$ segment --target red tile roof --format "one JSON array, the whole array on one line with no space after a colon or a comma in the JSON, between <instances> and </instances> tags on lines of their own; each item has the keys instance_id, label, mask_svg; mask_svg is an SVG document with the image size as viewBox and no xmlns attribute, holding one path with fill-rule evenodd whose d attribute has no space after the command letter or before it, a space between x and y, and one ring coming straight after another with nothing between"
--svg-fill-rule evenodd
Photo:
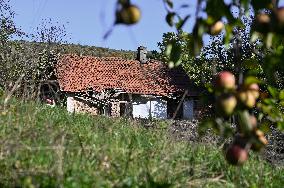
<instances>
[{"instance_id":1,"label":"red tile roof","mask_svg":"<svg viewBox=\"0 0 284 188\"><path fill-rule=\"evenodd\" d=\"M67 92L81 92L89 90L91 88L97 92L109 89L121 89L127 93L140 94L147 94L167 96L174 93L181 93L188 89L189 89L189 95L196 95L193 90L194 88L190 82L188 76L180 69L168 69L167 65L159 61L149 60L147 63L143 64L136 60L127 60L115 57L107 57L101 58L97 57L70 55L65 55L60 58L60 60L56 66L57 71L57 76L60 87L61 90Z\"/></svg>"}]
</instances>

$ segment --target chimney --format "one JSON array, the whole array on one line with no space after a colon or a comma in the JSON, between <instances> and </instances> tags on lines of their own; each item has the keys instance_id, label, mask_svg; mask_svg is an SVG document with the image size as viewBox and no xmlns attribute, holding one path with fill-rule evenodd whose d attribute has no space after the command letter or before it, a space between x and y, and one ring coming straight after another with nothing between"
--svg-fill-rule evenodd
<instances>
[{"instance_id":1,"label":"chimney","mask_svg":"<svg viewBox=\"0 0 284 188\"><path fill-rule=\"evenodd\" d=\"M139 63L145 64L147 61L147 51L146 47L143 46L139 46L137 50L137 60L141 62Z\"/></svg>"}]
</instances>

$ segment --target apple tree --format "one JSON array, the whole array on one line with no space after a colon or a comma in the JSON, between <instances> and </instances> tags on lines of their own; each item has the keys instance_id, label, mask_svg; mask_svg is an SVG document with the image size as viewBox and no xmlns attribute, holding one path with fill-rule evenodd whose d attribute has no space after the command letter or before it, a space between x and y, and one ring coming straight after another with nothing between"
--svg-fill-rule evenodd
<instances>
[{"instance_id":1,"label":"apple tree","mask_svg":"<svg viewBox=\"0 0 284 188\"><path fill-rule=\"evenodd\" d=\"M21 57L18 52L21 47L15 42L10 39L18 37L19 38L25 35L16 25L14 22L15 13L12 9L12 8L9 4L9 0L0 0L0 87L4 87L5 84L10 80L17 80L22 73L23 75L24 65L25 64L22 60Z\"/></svg>"},{"instance_id":2,"label":"apple tree","mask_svg":"<svg viewBox=\"0 0 284 188\"><path fill-rule=\"evenodd\" d=\"M280 130L284 130L284 95L283 82L284 66L281 62L284 57L283 34L284 36L284 7L278 7L279 0L233 0L229 1L221 0L198 0L195 12L186 14L180 14L180 9L175 9L176 2L169 0L163 0L167 14L164 19L170 26L177 28L177 33L169 36L163 36L175 40L168 40L166 46L162 49L171 68L180 64L188 57L192 66L197 57L202 57L202 50L206 49L203 44L203 35L219 36L221 43L228 50L226 56L230 58L219 61L223 67L217 69L216 73L213 72L211 86L212 87L208 87L210 93L214 96L215 112L212 117L203 121L200 126L200 132L202 133L209 128L213 128L217 133L225 138L232 137L233 141L225 150L225 157L230 164L237 165L242 164L248 159L248 150L259 151L267 144L267 140L264 134L271 126L276 126ZM132 5L131 0L118 0L117 4L120 8L116 11L117 23L131 25L139 21L140 16L139 9L136 5ZM187 20L191 17L195 17L195 22L188 45L179 45L184 43L178 41L181 29L189 24ZM248 32L248 40L244 43L250 46L255 45L247 55L253 58L244 58L242 48L243 41L241 36L244 32ZM248 14L252 19L252 24L248 31L244 31L246 24L243 19ZM128 7L135 7L135 11L130 11ZM184 4L180 7L188 7L188 4ZM236 126L232 128L232 121ZM131 24L128 20L134 20ZM193 53L195 57L191 57Z\"/></svg>"}]
</instances>

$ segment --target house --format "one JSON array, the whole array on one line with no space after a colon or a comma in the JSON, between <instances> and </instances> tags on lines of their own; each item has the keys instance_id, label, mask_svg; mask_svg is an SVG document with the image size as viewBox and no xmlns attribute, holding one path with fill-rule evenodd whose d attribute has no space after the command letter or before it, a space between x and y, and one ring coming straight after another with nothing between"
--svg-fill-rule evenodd
<instances>
[{"instance_id":1,"label":"house","mask_svg":"<svg viewBox=\"0 0 284 188\"><path fill-rule=\"evenodd\" d=\"M87 112L96 115L101 114L114 117L125 116L136 118L159 118L164 119L169 118L190 119L194 118L197 109L195 103L199 93L197 88L192 84L182 68L169 69L165 63L147 58L146 56L147 52L146 47L138 47L137 60L128 60L116 57L96 57L72 55L66 55L62 56L56 66L56 72L60 90L67 95L67 110L70 112Z\"/></svg>"}]
</instances>

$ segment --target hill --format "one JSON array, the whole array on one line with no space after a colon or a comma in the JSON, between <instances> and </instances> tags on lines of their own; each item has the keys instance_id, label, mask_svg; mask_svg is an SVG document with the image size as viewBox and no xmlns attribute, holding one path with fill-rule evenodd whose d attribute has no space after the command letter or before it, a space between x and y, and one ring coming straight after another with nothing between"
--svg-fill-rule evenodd
<instances>
[{"instance_id":1,"label":"hill","mask_svg":"<svg viewBox=\"0 0 284 188\"><path fill-rule=\"evenodd\" d=\"M54 43L50 44L37 42L21 41L15 41L25 50L27 50L27 52L32 52L29 50L33 49L34 54L37 54L43 50L45 49L54 50L59 53L64 54L71 54L84 55L102 57L121 57L127 59L134 59L136 56L136 52L134 51L119 50L107 48L92 46L83 45L75 44L58 44Z\"/></svg>"}]
</instances>

